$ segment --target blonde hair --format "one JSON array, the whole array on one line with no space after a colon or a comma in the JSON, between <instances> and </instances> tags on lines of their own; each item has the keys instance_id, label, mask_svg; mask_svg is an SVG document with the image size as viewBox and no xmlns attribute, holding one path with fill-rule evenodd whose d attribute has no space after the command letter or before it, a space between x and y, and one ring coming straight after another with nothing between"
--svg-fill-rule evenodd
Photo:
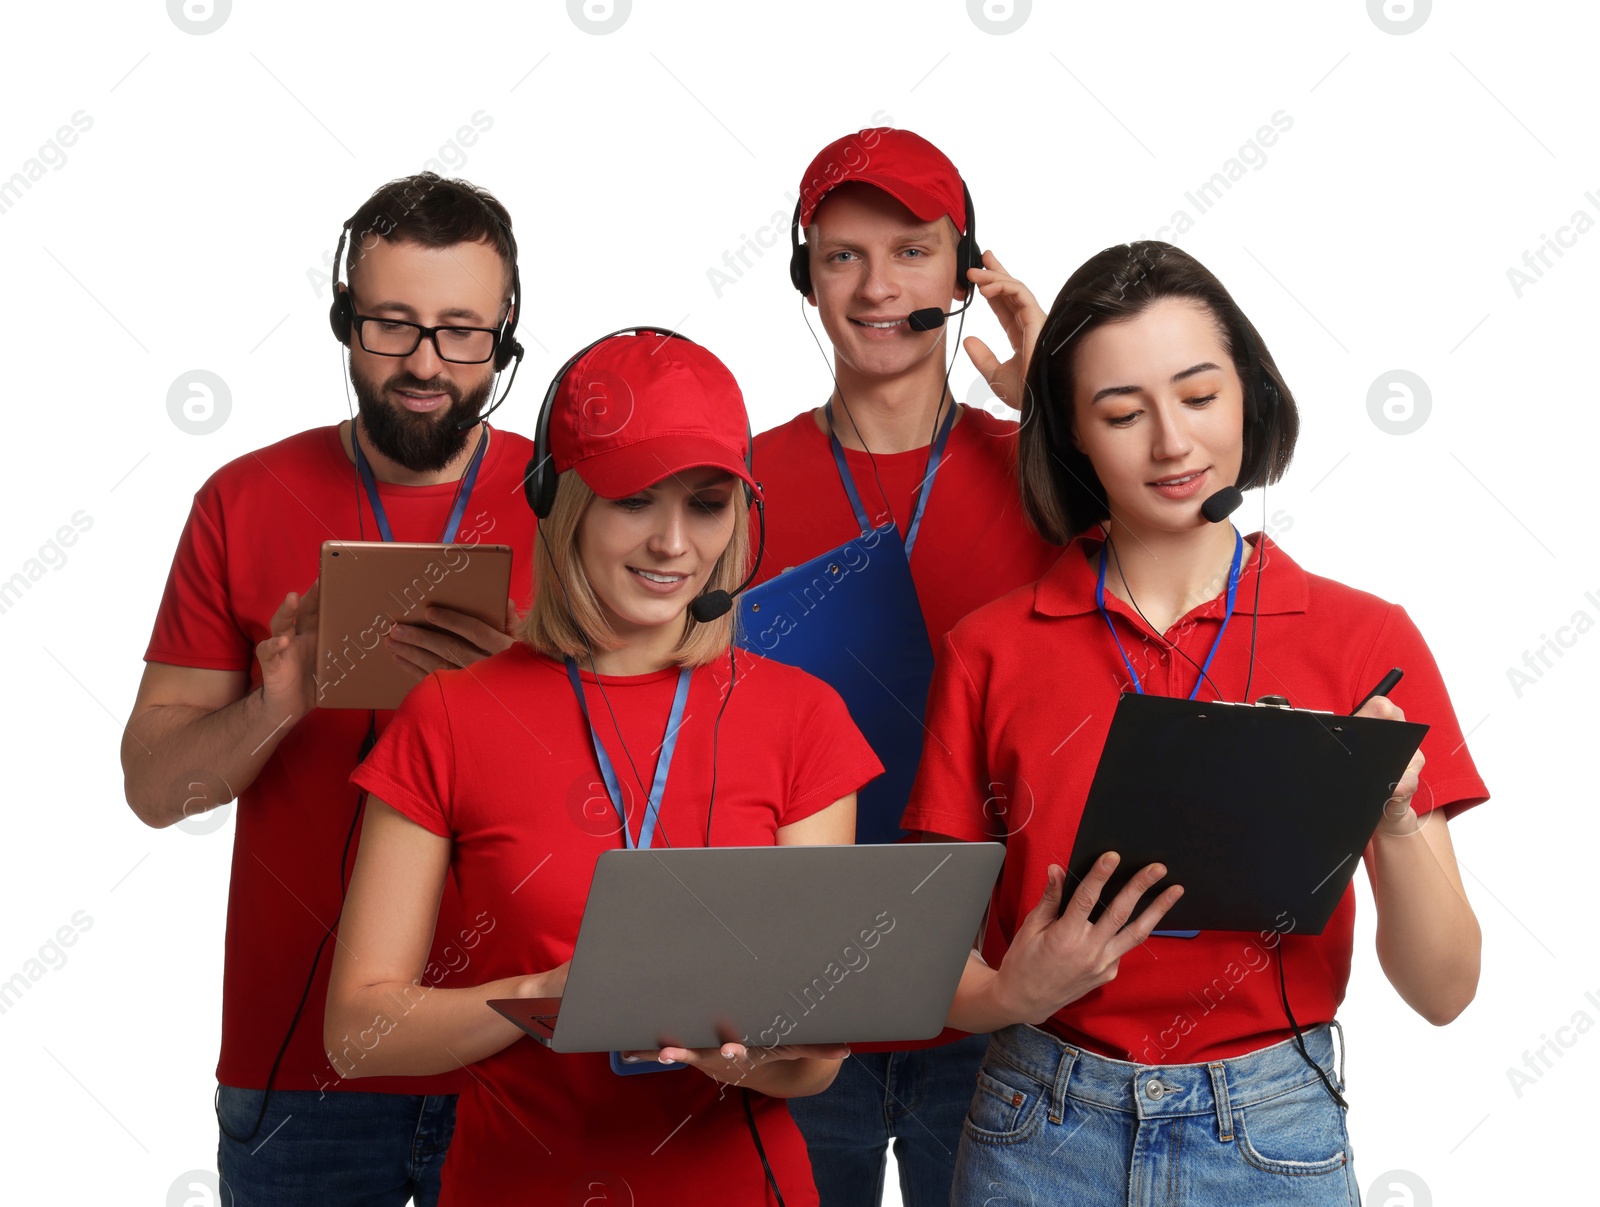
<instances>
[{"instance_id":1,"label":"blonde hair","mask_svg":"<svg viewBox=\"0 0 1600 1207\"><path fill-rule=\"evenodd\" d=\"M534 600L518 636L534 650L556 659L585 655L590 649L615 650L623 644L605 618L604 611L582 567L577 548L577 531L587 509L599 498L576 472L561 473L550 515L538 524L534 560ZM724 655L735 636L736 607L717 619L702 624L685 610L683 635L675 649L678 666L703 666ZM735 478L732 533L706 584L705 591L724 590L731 592L744 580L749 560L749 510L744 504L743 484Z\"/></svg>"}]
</instances>

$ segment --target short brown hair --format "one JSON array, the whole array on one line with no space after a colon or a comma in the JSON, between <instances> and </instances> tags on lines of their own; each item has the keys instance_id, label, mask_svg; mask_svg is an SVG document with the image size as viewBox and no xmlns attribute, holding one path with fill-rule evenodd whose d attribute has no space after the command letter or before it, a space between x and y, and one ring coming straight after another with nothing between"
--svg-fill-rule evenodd
<instances>
[{"instance_id":1,"label":"short brown hair","mask_svg":"<svg viewBox=\"0 0 1600 1207\"><path fill-rule=\"evenodd\" d=\"M505 267L506 296L508 300L516 251L509 213L491 192L462 179L445 178L427 171L390 181L376 190L349 220L347 280L354 276L362 253L372 248L379 239L391 242L408 242L434 248L484 241L498 253Z\"/></svg>"},{"instance_id":2,"label":"short brown hair","mask_svg":"<svg viewBox=\"0 0 1600 1207\"><path fill-rule=\"evenodd\" d=\"M1299 430L1297 407L1260 335L1217 278L1193 257L1165 241L1139 241L1107 248L1086 261L1069 278L1057 296L1036 345L1028 369L1019 442L1019 477L1025 511L1043 538L1059 545L1110 517L1104 490L1089 459L1068 438L1074 415L1076 346L1097 326L1133 319L1158 300L1181 297L1201 304L1213 318L1246 391L1246 416L1240 490L1279 481L1290 462ZM1278 404L1269 404L1267 382L1277 390ZM1252 407L1258 410L1260 422L1252 421Z\"/></svg>"},{"instance_id":3,"label":"short brown hair","mask_svg":"<svg viewBox=\"0 0 1600 1207\"><path fill-rule=\"evenodd\" d=\"M539 523L535 540L534 603L522 626L521 639L534 650L556 659L585 656L591 648L613 650L622 644L607 621L577 554L577 531L583 515L599 497L573 470L560 475L550 515ZM703 666L724 655L734 638L738 608L704 624L686 612L684 633L675 650L680 666ZM749 513L736 480L733 502L734 522L730 541L713 569L705 589L733 591L744 579L749 558Z\"/></svg>"}]
</instances>

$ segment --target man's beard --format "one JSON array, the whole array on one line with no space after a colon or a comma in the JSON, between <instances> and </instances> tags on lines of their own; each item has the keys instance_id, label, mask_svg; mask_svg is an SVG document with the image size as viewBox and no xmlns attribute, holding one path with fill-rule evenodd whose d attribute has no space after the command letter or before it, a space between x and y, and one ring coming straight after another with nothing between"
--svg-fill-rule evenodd
<instances>
[{"instance_id":1,"label":"man's beard","mask_svg":"<svg viewBox=\"0 0 1600 1207\"><path fill-rule=\"evenodd\" d=\"M458 386L442 377L423 382L403 371L380 386L362 377L352 364L350 372L364 434L376 451L416 473L436 473L450 464L464 448L473 424L464 421L478 417L494 385L492 376L474 391L464 396ZM411 412L385 398L386 393L400 388L418 393L448 393L450 404L425 413Z\"/></svg>"}]
</instances>

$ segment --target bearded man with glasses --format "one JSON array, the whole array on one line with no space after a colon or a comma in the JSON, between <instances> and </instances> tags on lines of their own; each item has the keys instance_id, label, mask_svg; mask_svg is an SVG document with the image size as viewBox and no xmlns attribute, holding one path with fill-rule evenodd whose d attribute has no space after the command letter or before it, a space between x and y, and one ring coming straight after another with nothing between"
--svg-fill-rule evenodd
<instances>
[{"instance_id":1,"label":"bearded man with glasses","mask_svg":"<svg viewBox=\"0 0 1600 1207\"><path fill-rule=\"evenodd\" d=\"M453 1077L364 1079L356 1092L346 1079L385 1033L382 1019L330 1053L321 1042L333 929L339 916L364 798L347 781L393 713L316 708L317 578L321 542L327 539L506 543L514 552L506 626L530 603L534 523L520 487L532 442L482 422L500 371L518 359L516 250L508 214L491 194L465 182L425 173L383 185L345 224L349 282L337 284L331 317L359 406L352 419L300 433L224 465L197 492L156 619L143 677L121 747L127 800L142 821L161 828L238 797L228 910L217 1106L223 1201L256 1204L433 1204L454 1121ZM428 607L425 625L395 625L374 654L399 659L419 681L431 670L474 662L513 644L507 633L457 612ZM432 952L420 994L463 973L492 918L465 919L452 881L446 886Z\"/></svg>"}]
</instances>

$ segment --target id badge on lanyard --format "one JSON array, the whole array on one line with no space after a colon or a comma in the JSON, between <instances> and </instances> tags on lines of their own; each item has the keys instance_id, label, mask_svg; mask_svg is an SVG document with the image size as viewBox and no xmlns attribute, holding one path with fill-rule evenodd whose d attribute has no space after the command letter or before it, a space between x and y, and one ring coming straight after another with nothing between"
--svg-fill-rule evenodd
<instances>
[{"instance_id":1,"label":"id badge on lanyard","mask_svg":"<svg viewBox=\"0 0 1600 1207\"><path fill-rule=\"evenodd\" d=\"M953 405L937 431L926 472L904 542L894 521L872 527L829 419L830 442L837 470L861 531L859 536L742 594L739 644L744 648L809 672L832 686L842 696L854 721L885 768L885 773L861 789L857 799L856 841L861 844L894 842L905 836L899 822L908 801L921 754L925 706L935 661L909 562L956 414Z\"/></svg>"},{"instance_id":2,"label":"id badge on lanyard","mask_svg":"<svg viewBox=\"0 0 1600 1207\"><path fill-rule=\"evenodd\" d=\"M619 781L613 763L593 727L576 662L569 656L565 664L571 686L589 731L597 763L609 797L618 816L619 826L627 849L650 849L656 831L660 808L686 707L693 669L686 666L681 668L658 759L654 778L641 821L639 838L636 843L631 831ZM623 1062L621 1051L611 1051L610 1066L615 1074L627 1076L669 1071L688 1067L678 1062L663 1064L658 1061Z\"/></svg>"}]
</instances>

